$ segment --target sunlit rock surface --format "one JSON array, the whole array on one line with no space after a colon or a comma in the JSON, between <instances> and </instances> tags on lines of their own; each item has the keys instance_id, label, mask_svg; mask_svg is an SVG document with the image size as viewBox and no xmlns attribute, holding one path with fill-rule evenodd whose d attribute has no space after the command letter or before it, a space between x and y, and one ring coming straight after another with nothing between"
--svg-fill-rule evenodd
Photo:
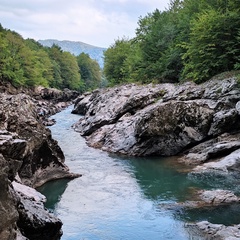
<instances>
[{"instance_id":1,"label":"sunlit rock surface","mask_svg":"<svg viewBox=\"0 0 240 240\"><path fill-rule=\"evenodd\" d=\"M168 84L162 84L141 86L133 84L95 91L79 97L72 113L85 115L74 125L74 129L86 138L88 145L97 148L110 152L136 156L142 156L157 155L164 156L179 155L179 161L195 168L189 174L190 179L197 182L209 181L215 190L198 192L196 201L190 200L186 202L166 206L167 208L180 209L185 208L214 207L229 204L239 204L239 196L227 190L229 186L235 186L234 190L239 191L240 149L240 90L238 81L235 77L222 80L215 79L199 85L190 82L178 85ZM239 225L231 226L218 225L204 222L189 225L191 229L196 228L207 239L240 239Z\"/></svg>"},{"instance_id":2,"label":"sunlit rock surface","mask_svg":"<svg viewBox=\"0 0 240 240\"><path fill-rule=\"evenodd\" d=\"M17 202L19 217L17 224L19 228L23 231L25 236L30 239L43 240L41 239L51 240L55 240L60 239L62 233L61 229L62 223L59 219L55 217L46 210L43 204L46 200L44 196L35 190L31 188L13 181L13 187L18 197L18 204Z\"/></svg>"},{"instance_id":3,"label":"sunlit rock surface","mask_svg":"<svg viewBox=\"0 0 240 240\"><path fill-rule=\"evenodd\" d=\"M95 91L79 98L72 113L86 114L74 126L75 130L87 137L87 141L90 146L97 147L107 151L130 155L163 155L168 156L177 154L187 149L226 133L240 130L240 117L236 105L240 99L240 92L236 78L230 78L221 81L217 80L210 81L201 85L196 85L193 83L186 83L182 85L164 84L140 86L132 84L123 86ZM231 146L225 146L230 150Z\"/></svg>"},{"instance_id":4,"label":"sunlit rock surface","mask_svg":"<svg viewBox=\"0 0 240 240\"><path fill-rule=\"evenodd\" d=\"M46 211L43 205L43 199L34 189L30 188L39 186L50 180L61 178L74 178L80 176L69 172L68 168L64 163L64 155L57 142L52 138L50 130L45 128L47 117L61 110L69 104L60 102L70 98L71 92L65 93L53 90L40 89L39 92L26 89L16 89L9 85L1 85L0 90L0 240L7 240L48 239L54 240L60 239L62 222ZM13 181L16 179L22 184Z\"/></svg>"},{"instance_id":5,"label":"sunlit rock surface","mask_svg":"<svg viewBox=\"0 0 240 240\"><path fill-rule=\"evenodd\" d=\"M204 239L209 240L239 240L240 238L240 225L229 226L225 226L221 224L213 224L206 221L202 221L195 224L187 224L186 228L187 227L191 229L191 230L194 229L203 235Z\"/></svg>"}]
</instances>

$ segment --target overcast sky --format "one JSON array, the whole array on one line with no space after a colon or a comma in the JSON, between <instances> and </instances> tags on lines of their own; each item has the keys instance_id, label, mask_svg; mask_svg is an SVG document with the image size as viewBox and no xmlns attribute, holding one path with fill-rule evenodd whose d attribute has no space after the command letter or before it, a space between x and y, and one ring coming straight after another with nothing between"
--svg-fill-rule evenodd
<instances>
[{"instance_id":1,"label":"overcast sky","mask_svg":"<svg viewBox=\"0 0 240 240\"><path fill-rule=\"evenodd\" d=\"M138 20L140 16L145 16L157 8L162 11L166 9L170 0L67 0L0 0L0 22L4 28L13 30L19 33L25 38L32 38L36 40L43 39L53 39L79 41L101 47L109 47L115 40L124 36L132 38L135 34Z\"/></svg>"}]
</instances>

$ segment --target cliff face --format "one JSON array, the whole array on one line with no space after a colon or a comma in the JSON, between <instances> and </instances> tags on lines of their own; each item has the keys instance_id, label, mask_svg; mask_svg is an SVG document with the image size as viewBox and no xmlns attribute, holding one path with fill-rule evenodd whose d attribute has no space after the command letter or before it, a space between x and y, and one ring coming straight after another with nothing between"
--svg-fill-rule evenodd
<instances>
[{"instance_id":1,"label":"cliff face","mask_svg":"<svg viewBox=\"0 0 240 240\"><path fill-rule=\"evenodd\" d=\"M226 187L239 194L240 158L240 90L239 81L235 77L222 80L215 79L200 85L192 83L185 83L181 85L165 84L141 86L132 84L113 88L95 91L79 97L72 112L84 115L74 126L75 130L86 137L88 145L107 151L122 154L140 156L159 155L164 156L179 155L178 160L188 165L192 165L187 176L198 183L206 181L213 188L218 188L217 191L209 191L198 194L198 200L176 205L187 208L209 207L209 212L214 205L239 203L240 199L231 192L225 191ZM240 234L239 225L227 226L205 222L201 222L194 224L189 224L190 229L198 231L207 239L239 239Z\"/></svg>"},{"instance_id":2,"label":"cliff face","mask_svg":"<svg viewBox=\"0 0 240 240\"><path fill-rule=\"evenodd\" d=\"M27 194L23 190L26 185L34 188L41 185L50 180L61 178L74 178L80 176L69 172L68 168L64 163L64 155L57 143L52 137L49 129L45 128L44 124L48 116L60 110L64 104L55 105L43 99L50 94L51 98L59 103L59 99L64 100L63 96L69 96L61 93L54 95L52 91L40 90L40 96L38 91L32 95L39 96L37 100L23 93L17 93L13 95L5 93L0 93L0 176L0 213L1 217L0 224L0 239L14 239L18 236L25 235L29 239L59 239L61 232L61 228L62 224L60 220L53 217L45 210L43 205L42 200L34 200L34 197ZM13 187L13 180L25 185L20 188L16 188L16 183ZM48 236L42 235L45 231L48 231ZM60 96L58 100L56 96Z\"/></svg>"},{"instance_id":3,"label":"cliff face","mask_svg":"<svg viewBox=\"0 0 240 240\"><path fill-rule=\"evenodd\" d=\"M18 213L16 209L16 201L13 196L14 195L12 190L9 184L8 175L9 170L7 162L1 154L0 155L0 204L1 202L0 209L0 216L1 214L0 223L0 239L7 239L5 240L15 239L16 233L15 228L16 230L16 224L18 217Z\"/></svg>"},{"instance_id":4,"label":"cliff face","mask_svg":"<svg viewBox=\"0 0 240 240\"><path fill-rule=\"evenodd\" d=\"M167 84L142 86L132 85L128 85L110 89L96 91L88 95L76 102L74 113L78 113L85 114L84 118L80 119L75 125L75 130L80 132L83 136L87 136L88 145L112 152L133 155L163 155L168 156L177 154L188 148L196 145L200 143L217 137L224 133L229 133L240 129L238 107L236 105L240 99L240 91L236 79L232 78L221 81L214 80L201 85L196 85L192 83L186 83L182 85L177 85Z\"/></svg>"},{"instance_id":5,"label":"cliff face","mask_svg":"<svg viewBox=\"0 0 240 240\"><path fill-rule=\"evenodd\" d=\"M197 85L193 83L185 83L181 85L165 84L141 86L137 85L128 85L96 91L79 97L75 104L74 113L85 114L74 126L75 130L86 136L87 143L91 146L107 151L121 154L141 156L154 155L168 156L180 154L180 161L192 165L199 165L192 171L192 177L202 179L211 175L212 177L220 175L224 177L231 175L236 180L240 171L239 166L240 134L240 87L237 79L233 77L222 80L211 80L201 85Z\"/></svg>"},{"instance_id":6,"label":"cliff face","mask_svg":"<svg viewBox=\"0 0 240 240\"><path fill-rule=\"evenodd\" d=\"M63 177L70 177L72 176L64 162L64 156L56 141L52 139L50 131L42 124L38 114L36 106L29 96L24 94L10 95L2 94L1 97L0 113L1 119L0 126L1 132L1 143L0 148L4 157L9 163L9 176L10 180L13 180L17 174L23 183L29 186L34 187L41 185L47 181Z\"/></svg>"}]
</instances>

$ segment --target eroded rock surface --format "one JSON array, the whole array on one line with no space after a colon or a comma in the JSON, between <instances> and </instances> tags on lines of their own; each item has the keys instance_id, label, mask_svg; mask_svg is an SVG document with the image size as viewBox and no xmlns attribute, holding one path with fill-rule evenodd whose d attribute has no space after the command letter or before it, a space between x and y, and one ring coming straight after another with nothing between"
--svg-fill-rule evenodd
<instances>
[{"instance_id":1,"label":"eroded rock surface","mask_svg":"<svg viewBox=\"0 0 240 240\"><path fill-rule=\"evenodd\" d=\"M212 159L216 161L240 148L240 134L238 133L224 133L215 138L212 139L199 144L185 151L183 155L179 160L187 164L192 165L198 165L202 163L204 163Z\"/></svg>"},{"instance_id":2,"label":"eroded rock surface","mask_svg":"<svg viewBox=\"0 0 240 240\"><path fill-rule=\"evenodd\" d=\"M131 155L163 155L168 156L177 154L188 148L217 137L224 133L240 130L240 117L236 105L240 98L240 89L235 78L230 78L221 81L217 80L210 81L201 85L196 85L192 83L186 83L182 85L165 84L141 86L132 84L114 88L102 90L98 90L85 96L81 96L76 103L73 113L86 114L74 126L75 130L87 137L87 141L90 146L97 147L107 151Z\"/></svg>"},{"instance_id":3,"label":"eroded rock surface","mask_svg":"<svg viewBox=\"0 0 240 240\"><path fill-rule=\"evenodd\" d=\"M9 184L9 183L8 175L9 171L8 163L0 153L0 217L0 239L6 240L15 239L17 234L16 229L17 227L16 222L18 218L18 214L17 210L15 206L16 202L16 200Z\"/></svg>"},{"instance_id":4,"label":"eroded rock surface","mask_svg":"<svg viewBox=\"0 0 240 240\"><path fill-rule=\"evenodd\" d=\"M57 142L52 138L50 130L44 127L48 116L57 112L69 105L58 101L70 97L65 95L50 104L49 100L44 100L45 95L41 96L37 99L23 93L18 93L22 90L0 86L0 95L0 240L28 240L47 239L51 240L60 239L62 222L46 211L44 207L41 199L36 199L37 194L35 190L29 187L36 187L41 185L50 180L61 178L74 178L80 175L69 172L68 168L64 163L64 155ZM16 187L16 183L12 184L15 179L24 184L29 186L27 191L22 190L28 188L23 185ZM50 91L51 96L57 97ZM31 190L35 194L30 194ZM8 94L10 92L16 95ZM45 113L41 112L45 109Z\"/></svg>"},{"instance_id":5,"label":"eroded rock surface","mask_svg":"<svg viewBox=\"0 0 240 240\"><path fill-rule=\"evenodd\" d=\"M215 190L198 192L198 197L195 201L190 200L183 203L177 203L167 207L175 209L183 208L214 207L220 205L239 203L239 197L226 189L233 189L239 192L240 148L240 90L238 81L235 77L222 80L214 79L203 84L186 83L179 85L165 84L141 86L132 84L113 88L95 91L79 97L75 105L73 113L85 115L74 125L75 130L86 137L88 145L110 152L139 156L158 155L169 156L179 154L179 161L183 162L188 165L196 165L191 173L189 173L189 178L198 182L210 182ZM216 225L206 222L192 224L208 239L240 239L239 225L233 226Z\"/></svg>"},{"instance_id":6,"label":"eroded rock surface","mask_svg":"<svg viewBox=\"0 0 240 240\"><path fill-rule=\"evenodd\" d=\"M214 211L215 208L232 206L233 204L238 205L240 201L240 197L236 196L232 191L218 189L214 190L197 190L192 197L192 200L187 201L183 202L169 203L164 203L159 206L160 208L165 209L171 210L175 212L178 212L178 216L182 216L186 221L185 216L190 211L201 211L200 209L202 208L209 212ZM207 221L200 221L202 222L190 223L185 223L186 228L189 232L190 236L193 236L193 239L224 240L229 239L239 239L240 233L240 225L226 226L222 224L213 224ZM199 235L199 238L195 237Z\"/></svg>"},{"instance_id":7,"label":"eroded rock surface","mask_svg":"<svg viewBox=\"0 0 240 240\"><path fill-rule=\"evenodd\" d=\"M214 224L210 223L207 221L203 221L195 224L188 224L185 226L191 229L190 232L193 229L197 230L202 236L203 234L204 239L209 240L239 240L240 238L240 225L228 226L227 226L220 224Z\"/></svg>"},{"instance_id":8,"label":"eroded rock surface","mask_svg":"<svg viewBox=\"0 0 240 240\"><path fill-rule=\"evenodd\" d=\"M240 198L233 193L233 192L226 190L217 189L217 190L200 191L200 199L206 203L207 204L216 205L223 204L227 204L231 203L240 202Z\"/></svg>"},{"instance_id":9,"label":"eroded rock surface","mask_svg":"<svg viewBox=\"0 0 240 240\"><path fill-rule=\"evenodd\" d=\"M46 129L38 118L37 110L34 103L29 96L24 94L13 95L9 95L1 94L0 115L1 120L0 125L0 148L1 152L10 165L9 173L12 180L17 172L20 178L23 183L29 186L36 187L50 180L65 177L74 177L74 174L70 173L68 168L64 163L64 156L62 151L55 140L52 139L50 130Z\"/></svg>"},{"instance_id":10,"label":"eroded rock surface","mask_svg":"<svg viewBox=\"0 0 240 240\"><path fill-rule=\"evenodd\" d=\"M28 239L43 240L41 239L48 240L59 240L62 234L61 228L62 226L62 222L51 214L45 209L43 203L47 200L44 196L35 190L31 188L13 181L13 187L18 197L18 202L17 202L19 217L18 222L18 226L20 229Z\"/></svg>"},{"instance_id":11,"label":"eroded rock surface","mask_svg":"<svg viewBox=\"0 0 240 240\"><path fill-rule=\"evenodd\" d=\"M233 192L228 190L216 189L214 190L196 190L192 196L191 195L192 199L190 199L184 202L166 203L161 204L160 207L161 207L174 210L179 209L192 209L197 208L208 207L211 211L211 207L214 207L222 205L228 205L238 203L240 202L240 197L239 197Z\"/></svg>"}]
</instances>

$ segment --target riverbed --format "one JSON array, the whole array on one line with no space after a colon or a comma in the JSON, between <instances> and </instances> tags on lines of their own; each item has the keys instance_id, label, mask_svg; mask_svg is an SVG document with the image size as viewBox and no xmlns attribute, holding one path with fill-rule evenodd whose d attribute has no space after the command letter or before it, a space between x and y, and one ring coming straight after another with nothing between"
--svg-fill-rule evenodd
<instances>
[{"instance_id":1,"label":"riverbed","mask_svg":"<svg viewBox=\"0 0 240 240\"><path fill-rule=\"evenodd\" d=\"M72 172L82 174L82 177L69 181L64 179L48 183L38 189L49 199L45 206L63 221L63 235L61 240L128 240L153 240L157 239L188 240L192 239L197 240L203 239L184 225L188 222L206 220L218 223L223 223L227 216L222 219L218 219L223 212L231 215L231 211L236 212L236 209L219 209L211 214L207 210L184 212L180 209L174 209L167 207L178 202L183 202L191 199L191 195L195 189L201 189L202 185L192 181L184 167L178 164L175 157L167 158L158 157L150 158L137 158L113 155L87 146L84 138L70 127L82 116L71 114L72 107L69 108L53 116L56 121L55 125L51 127L53 138L57 140L65 155L67 164Z\"/></svg>"}]
</instances>

